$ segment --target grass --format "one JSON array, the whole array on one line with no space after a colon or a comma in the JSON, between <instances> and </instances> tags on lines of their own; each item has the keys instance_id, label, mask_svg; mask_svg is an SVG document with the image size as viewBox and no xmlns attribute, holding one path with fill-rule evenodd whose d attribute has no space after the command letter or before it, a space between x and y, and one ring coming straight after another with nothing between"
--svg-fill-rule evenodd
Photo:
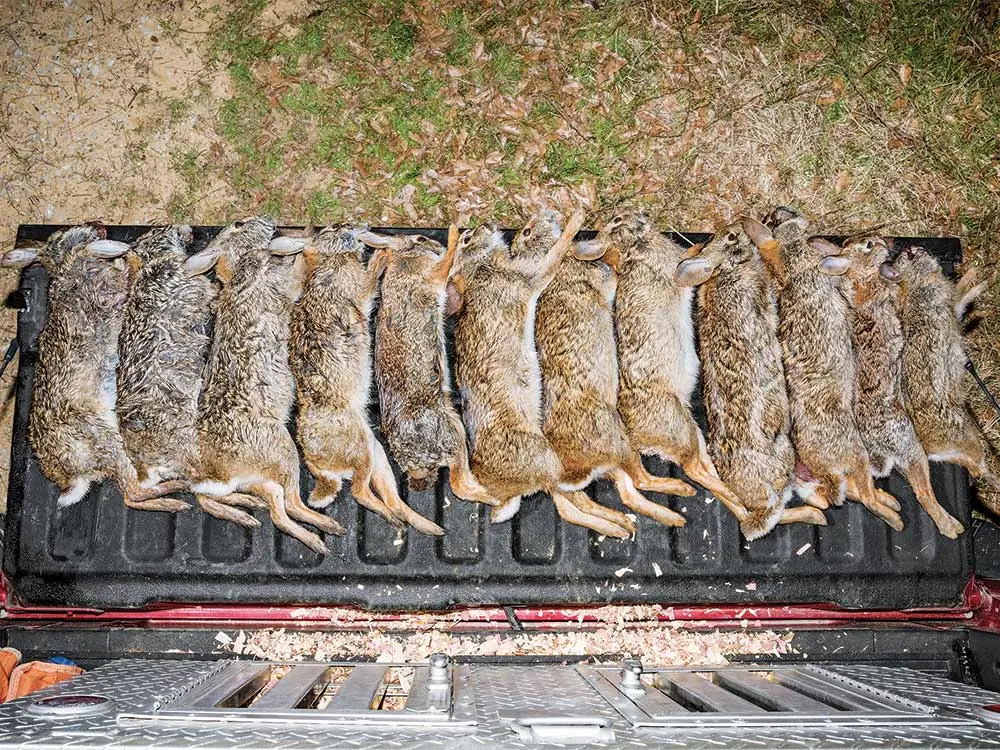
<instances>
[{"instance_id":1,"label":"grass","mask_svg":"<svg viewBox=\"0 0 1000 750\"><path fill-rule=\"evenodd\" d=\"M695 0L683 5L642 5L610 0L599 7L529 0L505 13L460 0L433 5L352 0L285 23L279 33L260 27L263 2L255 0L236 7L208 36L207 54L228 72L234 95L220 104L216 128L229 150L213 160L182 152L173 167L189 186L206 171L227 183L244 209L267 210L291 221L335 221L350 215L411 224L398 197L412 184L412 207L426 224L439 224L459 213L465 222L519 223L540 194L565 207L585 196L596 220L622 205L640 203L674 227L709 228L735 212L759 210L774 202L798 203L831 231L887 221L898 234L962 233L977 264L996 265L994 238L1000 230L997 134L1000 130L1000 66L997 17L979 0L834 3L824 0ZM989 382L1000 386L1000 353L977 332L974 344ZM186 116L183 101L168 104L172 121ZM983 305L992 311L995 293Z\"/></svg>"}]
</instances>

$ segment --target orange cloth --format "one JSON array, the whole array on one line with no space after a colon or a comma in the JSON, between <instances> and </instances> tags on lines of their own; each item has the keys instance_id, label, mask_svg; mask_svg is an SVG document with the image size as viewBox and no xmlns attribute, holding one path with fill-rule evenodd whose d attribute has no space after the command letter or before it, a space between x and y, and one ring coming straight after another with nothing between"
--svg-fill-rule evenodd
<instances>
[{"instance_id":1,"label":"orange cloth","mask_svg":"<svg viewBox=\"0 0 1000 750\"><path fill-rule=\"evenodd\" d=\"M36 661L20 665L14 668L11 674L6 694L5 701L9 701L65 681L83 672L79 667Z\"/></svg>"},{"instance_id":2,"label":"orange cloth","mask_svg":"<svg viewBox=\"0 0 1000 750\"><path fill-rule=\"evenodd\" d=\"M0 702L5 701L8 690L9 682L13 671L21 660L22 656L20 652L16 649L8 647L0 648Z\"/></svg>"}]
</instances>

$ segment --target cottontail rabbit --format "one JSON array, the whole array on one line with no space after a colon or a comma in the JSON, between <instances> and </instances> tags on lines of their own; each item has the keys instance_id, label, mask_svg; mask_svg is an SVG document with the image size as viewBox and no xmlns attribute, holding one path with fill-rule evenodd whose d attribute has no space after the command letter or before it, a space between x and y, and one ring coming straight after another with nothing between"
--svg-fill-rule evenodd
<instances>
[{"instance_id":1,"label":"cottontail rabbit","mask_svg":"<svg viewBox=\"0 0 1000 750\"><path fill-rule=\"evenodd\" d=\"M819 509L807 506L786 508L793 492L794 452L791 442L789 406L779 341L777 302L762 259L745 228L756 229L753 219L742 219L720 231L702 247L691 249L698 254L679 263L674 279L683 286L700 285L697 323L701 354L704 401L709 425L709 446L721 479L743 500L749 513L740 526L748 541L766 535L779 523L805 522L823 526L827 522Z\"/></svg>"},{"instance_id":2,"label":"cottontail rabbit","mask_svg":"<svg viewBox=\"0 0 1000 750\"><path fill-rule=\"evenodd\" d=\"M322 508L336 498L344 478L351 479L352 495L363 505L398 527L408 523L425 533L442 535L443 529L409 508L400 497L389 461L367 420L371 376L371 354L370 317L385 259L384 252L376 252L367 267L363 259L365 245L357 238L367 227L336 226L321 230L311 238L303 253L307 268L306 288L291 314L290 363L296 384L298 401L297 436L307 466L317 480L307 504Z\"/></svg>"},{"instance_id":3,"label":"cottontail rabbit","mask_svg":"<svg viewBox=\"0 0 1000 750\"><path fill-rule=\"evenodd\" d=\"M741 501L721 480L709 455L702 434L690 413L690 400L696 385L699 365L695 347L691 310L693 290L674 283L673 274L687 252L660 233L642 212L615 215L598 233L595 243L608 252L620 268L615 303L615 319L620 379L618 406L632 446L643 454L653 454L680 465L689 478L709 490L741 521L747 517L747 512Z\"/></svg>"},{"instance_id":4,"label":"cottontail rabbit","mask_svg":"<svg viewBox=\"0 0 1000 750\"><path fill-rule=\"evenodd\" d=\"M869 453L872 474L876 477L887 477L895 466L906 476L918 501L944 535L953 539L964 530L962 524L945 511L936 499L931 482L927 457L920 443L911 420L903 404L902 375L904 339L899 314L899 288L880 275L880 267L888 258L889 246L881 237L867 237L846 243L842 252L851 259L844 290L852 310L852 342L855 356L858 391L855 413L858 428Z\"/></svg>"},{"instance_id":5,"label":"cottontail rabbit","mask_svg":"<svg viewBox=\"0 0 1000 750\"><path fill-rule=\"evenodd\" d=\"M585 243L576 243L573 256L562 260L551 283L538 299L535 334L543 386L542 409L542 430L563 465L559 488L567 493L585 488L595 477L610 476L625 506L669 526L683 526L683 516L644 497L642 489L682 496L695 495L694 489L680 480L649 475L628 439L625 426L617 410L618 372L613 313L617 274L610 264L596 259L604 250ZM561 231L556 221L535 221L534 236L554 245Z\"/></svg>"},{"instance_id":6,"label":"cottontail rabbit","mask_svg":"<svg viewBox=\"0 0 1000 750\"><path fill-rule=\"evenodd\" d=\"M122 264L108 261L125 253L127 244L106 240L103 226L83 225L55 232L41 248L15 248L5 256L3 266L20 268L39 261L50 276L48 321L39 338L39 363L35 378L28 437L45 476L59 487L58 507L70 506L82 500L93 482L108 478L116 482L128 507L145 510L176 511L189 507L182 501L159 496L183 487L167 483L147 490L140 486L136 471L126 454L115 411L117 394L115 374L118 361L118 342L126 296L127 274Z\"/></svg>"},{"instance_id":7,"label":"cottontail rabbit","mask_svg":"<svg viewBox=\"0 0 1000 750\"><path fill-rule=\"evenodd\" d=\"M439 467L449 466L451 490L460 498L492 505L498 502L476 480L470 471L465 429L451 401L451 389L444 330L444 314L448 282L457 253L457 232L450 232L448 248L422 235L388 236L365 232L358 235L361 241L380 250L385 263L379 309L376 316L375 371L380 401L382 429L393 455L408 477L411 488L423 488L436 478Z\"/></svg>"},{"instance_id":8,"label":"cottontail rabbit","mask_svg":"<svg viewBox=\"0 0 1000 750\"><path fill-rule=\"evenodd\" d=\"M549 492L562 519L611 536L626 538L634 532L634 525L624 514L600 506L581 492L563 493L559 488L562 464L542 431L542 381L535 345L535 316L537 301L555 275L557 267L572 245L572 239L582 222L582 213L577 213L559 237L554 212L541 211L516 236L511 247L493 227L483 227L463 237L463 253L477 260L471 274L466 261L457 280L463 304L455 332L458 383L463 402L463 415L472 447L471 462L474 475L503 505L494 511L493 522L502 522L516 514L523 496L539 491Z\"/></svg>"},{"instance_id":9,"label":"cottontail rabbit","mask_svg":"<svg viewBox=\"0 0 1000 750\"><path fill-rule=\"evenodd\" d=\"M797 457L817 483L815 499L803 483L798 490L808 502L841 505L846 495L857 500L895 529L903 529L896 499L875 488L869 468L869 457L854 419L857 389L849 307L839 287L851 260L846 256L832 253L828 243L808 238L806 219L793 210L780 207L766 218L767 227L755 224L751 235L770 269L778 291L779 329L791 412L793 441Z\"/></svg>"},{"instance_id":10,"label":"cottontail rabbit","mask_svg":"<svg viewBox=\"0 0 1000 750\"><path fill-rule=\"evenodd\" d=\"M945 278L936 260L922 249L911 248L901 252L893 262L881 265L882 276L898 285L901 301L900 316L903 334L903 389L904 401L920 441L930 460L960 464L976 477L983 477L995 484L998 479L987 469L983 437L966 404L965 365L968 359L958 317L983 286L969 286L967 276L959 289Z\"/></svg>"},{"instance_id":11,"label":"cottontail rabbit","mask_svg":"<svg viewBox=\"0 0 1000 750\"><path fill-rule=\"evenodd\" d=\"M142 487L152 487L166 480L186 480L197 465L197 417L216 289L205 276L189 278L184 268L192 232L189 226L170 226L152 229L131 245L125 256L130 270L128 291L119 343L117 415L126 451L136 468ZM256 525L252 516L241 514Z\"/></svg>"},{"instance_id":12,"label":"cottontail rabbit","mask_svg":"<svg viewBox=\"0 0 1000 750\"><path fill-rule=\"evenodd\" d=\"M210 514L214 503L226 504L234 493L247 493L267 503L274 526L322 555L329 551L319 536L295 522L306 522L328 533L343 534L343 528L332 519L307 508L299 494L299 459L296 446L286 426L295 395L288 360L289 323L293 304L301 294L305 263L300 254L306 240L291 238L272 238L276 227L267 219L255 217L225 227L203 250L187 259L184 267L193 277L214 268L221 284L212 341L198 412L199 464L192 490L209 501L202 504Z\"/></svg>"}]
</instances>

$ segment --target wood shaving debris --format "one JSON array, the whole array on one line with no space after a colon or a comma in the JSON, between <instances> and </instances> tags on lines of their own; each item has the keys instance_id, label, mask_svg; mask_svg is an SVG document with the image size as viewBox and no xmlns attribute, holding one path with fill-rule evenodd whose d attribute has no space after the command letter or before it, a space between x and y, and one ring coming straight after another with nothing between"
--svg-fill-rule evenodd
<instances>
[{"instance_id":1,"label":"wood shaving debris","mask_svg":"<svg viewBox=\"0 0 1000 750\"><path fill-rule=\"evenodd\" d=\"M709 632L691 632L657 624L650 626L607 626L596 629L563 632L497 633L457 636L438 631L411 633L388 633L378 629L365 632L300 632L281 629L242 633L219 651L274 661L372 659L381 662L413 662L425 660L433 653L442 652L453 656L547 656L623 658L639 658L649 665L724 665L732 655L778 656L792 652L792 634L753 630Z\"/></svg>"}]
</instances>

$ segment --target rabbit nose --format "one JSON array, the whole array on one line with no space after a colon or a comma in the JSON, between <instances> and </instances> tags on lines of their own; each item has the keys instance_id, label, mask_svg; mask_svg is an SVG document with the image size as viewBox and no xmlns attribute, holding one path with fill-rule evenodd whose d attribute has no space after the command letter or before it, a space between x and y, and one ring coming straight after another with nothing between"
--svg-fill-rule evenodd
<instances>
[{"instance_id":1,"label":"rabbit nose","mask_svg":"<svg viewBox=\"0 0 1000 750\"><path fill-rule=\"evenodd\" d=\"M107 228L105 224L98 220L93 220L95 221L86 222L86 225L92 228L96 233L99 239L107 239Z\"/></svg>"}]
</instances>

